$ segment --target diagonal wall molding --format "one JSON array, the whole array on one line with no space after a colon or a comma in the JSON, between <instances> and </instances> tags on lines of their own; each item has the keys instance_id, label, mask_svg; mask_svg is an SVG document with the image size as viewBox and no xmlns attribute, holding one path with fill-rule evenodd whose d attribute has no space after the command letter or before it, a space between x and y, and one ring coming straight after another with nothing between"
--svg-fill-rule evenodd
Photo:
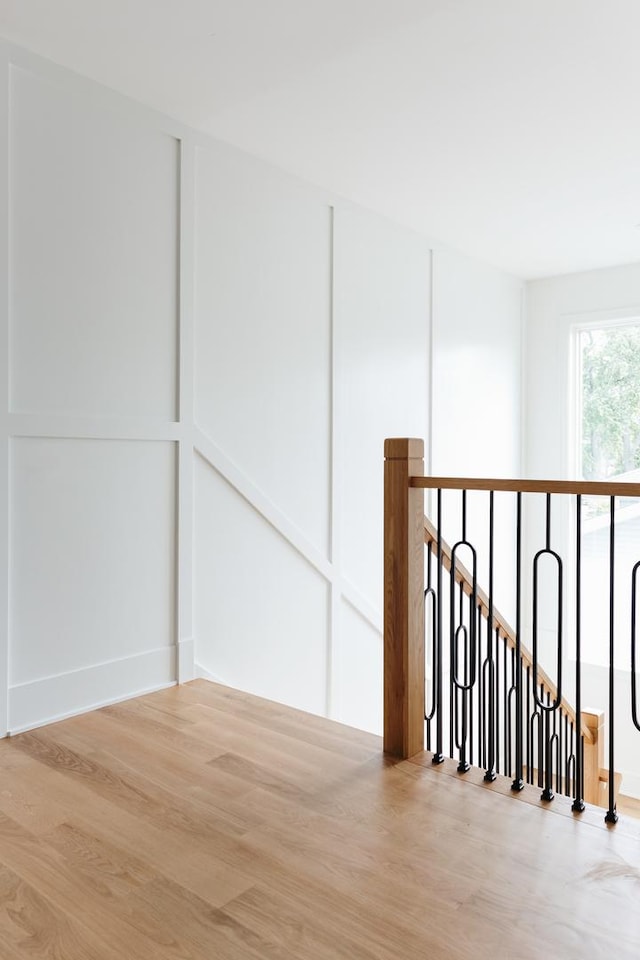
<instances>
[{"instance_id":1,"label":"diagonal wall molding","mask_svg":"<svg viewBox=\"0 0 640 960\"><path fill-rule=\"evenodd\" d=\"M382 633L382 614L360 592L355 586L341 576L335 565L314 546L284 512L274 504L222 450L202 429L196 426L194 430L194 451L213 469L317 572L378 632Z\"/></svg>"}]
</instances>

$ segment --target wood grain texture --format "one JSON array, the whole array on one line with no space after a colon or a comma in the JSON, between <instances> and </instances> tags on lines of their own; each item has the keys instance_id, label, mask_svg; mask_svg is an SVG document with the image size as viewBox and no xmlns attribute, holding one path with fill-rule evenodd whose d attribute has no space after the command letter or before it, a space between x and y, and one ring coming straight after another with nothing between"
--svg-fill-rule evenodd
<instances>
[{"instance_id":1,"label":"wood grain texture","mask_svg":"<svg viewBox=\"0 0 640 960\"><path fill-rule=\"evenodd\" d=\"M424 474L423 441L408 439L387 439L385 443L384 490L384 751L403 760L424 749L424 718L425 708L424 607L423 600L424 566L423 533L424 497L422 491L409 487L409 478Z\"/></svg>"},{"instance_id":2,"label":"wood grain texture","mask_svg":"<svg viewBox=\"0 0 640 960\"><path fill-rule=\"evenodd\" d=\"M616 828L606 828L601 808L589 807L579 819L563 797L542 805L539 790L527 789L515 799L505 777L485 785L480 769L458 776L453 760L433 768L429 752L401 762L383 755L381 739L204 681L184 685L0 742L0 958L10 960L402 960L407 957L447 960L635 958L640 954L640 824L623 816Z\"/></svg>"},{"instance_id":3,"label":"wood grain texture","mask_svg":"<svg viewBox=\"0 0 640 960\"><path fill-rule=\"evenodd\" d=\"M423 477L417 476L411 479L410 486L425 489L444 489L536 493L542 493L640 498L640 484L614 481L576 481L481 478Z\"/></svg>"}]
</instances>

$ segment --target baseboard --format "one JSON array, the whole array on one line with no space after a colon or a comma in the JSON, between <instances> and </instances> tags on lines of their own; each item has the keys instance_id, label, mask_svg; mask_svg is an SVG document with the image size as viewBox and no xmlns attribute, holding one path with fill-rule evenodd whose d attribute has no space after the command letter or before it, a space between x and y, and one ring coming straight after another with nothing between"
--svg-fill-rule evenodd
<instances>
[{"instance_id":1,"label":"baseboard","mask_svg":"<svg viewBox=\"0 0 640 960\"><path fill-rule=\"evenodd\" d=\"M197 675L194 660L194 643L193 638L186 638L179 641L177 649L177 678L179 683L184 683L195 679Z\"/></svg>"},{"instance_id":2,"label":"baseboard","mask_svg":"<svg viewBox=\"0 0 640 960\"><path fill-rule=\"evenodd\" d=\"M177 679L176 648L171 645L137 655L26 683L9 688L9 735L15 734L117 702L175 685Z\"/></svg>"}]
</instances>

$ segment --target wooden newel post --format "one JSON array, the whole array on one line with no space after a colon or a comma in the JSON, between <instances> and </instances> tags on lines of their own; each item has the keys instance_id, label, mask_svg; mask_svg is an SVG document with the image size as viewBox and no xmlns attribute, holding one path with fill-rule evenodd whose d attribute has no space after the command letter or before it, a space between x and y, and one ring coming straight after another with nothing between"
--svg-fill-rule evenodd
<instances>
[{"instance_id":1,"label":"wooden newel post","mask_svg":"<svg viewBox=\"0 0 640 960\"><path fill-rule=\"evenodd\" d=\"M417 439L386 439L385 444L384 502L384 749L386 753L405 759L424 750L425 676L424 639L424 490L409 487L409 477L424 475L424 441Z\"/></svg>"}]
</instances>

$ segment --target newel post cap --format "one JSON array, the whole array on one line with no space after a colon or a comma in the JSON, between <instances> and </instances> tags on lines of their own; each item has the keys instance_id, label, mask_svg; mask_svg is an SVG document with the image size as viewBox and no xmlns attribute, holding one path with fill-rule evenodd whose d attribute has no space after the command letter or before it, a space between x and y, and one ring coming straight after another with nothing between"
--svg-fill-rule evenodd
<instances>
[{"instance_id":1,"label":"newel post cap","mask_svg":"<svg viewBox=\"0 0 640 960\"><path fill-rule=\"evenodd\" d=\"M384 450L385 459L389 460L424 459L424 440L416 438L389 438L385 439Z\"/></svg>"}]
</instances>

